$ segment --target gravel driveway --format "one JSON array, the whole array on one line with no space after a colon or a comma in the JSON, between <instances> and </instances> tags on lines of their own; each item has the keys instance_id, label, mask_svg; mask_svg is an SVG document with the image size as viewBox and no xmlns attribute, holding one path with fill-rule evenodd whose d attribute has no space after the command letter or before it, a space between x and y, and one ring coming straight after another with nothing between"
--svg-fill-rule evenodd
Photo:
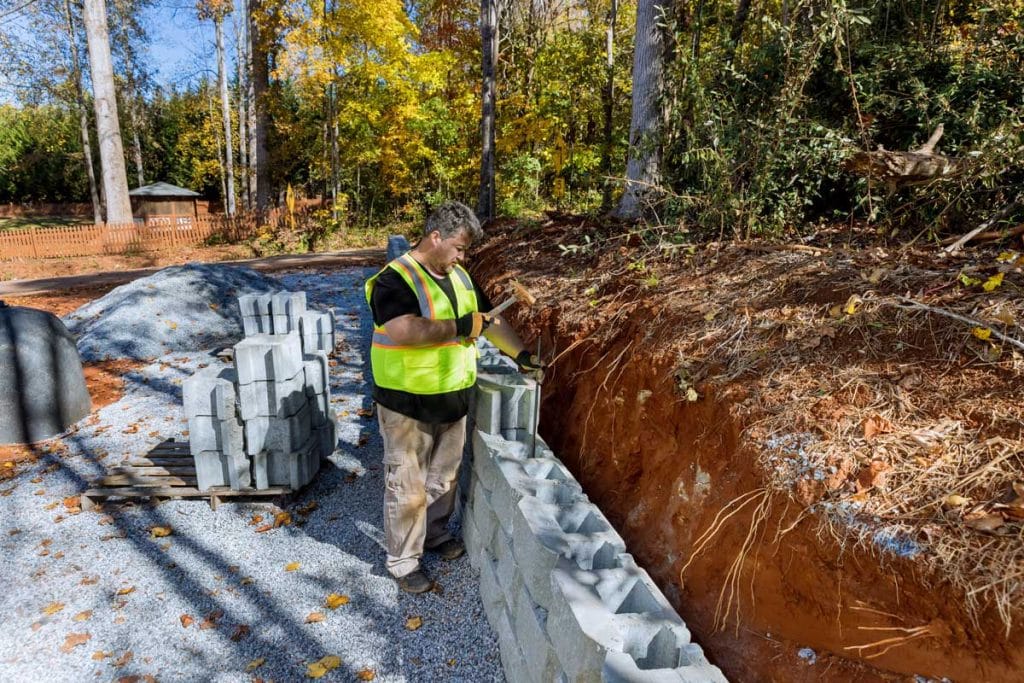
<instances>
[{"instance_id":1,"label":"gravel driveway","mask_svg":"<svg viewBox=\"0 0 1024 683\"><path fill-rule=\"evenodd\" d=\"M340 657L340 665L321 680L434 681L503 681L496 640L485 618L474 573L465 557L446 564L428 556L426 567L441 588L422 597L402 594L383 568L381 441L375 418L358 414L370 408L367 348L371 325L361 286L372 269L354 268L324 272L296 272L249 283L306 292L311 305L334 306L343 345L332 368L332 394L338 417L339 448L308 487L287 506L293 523L262 531L281 510L266 504L224 504L215 511L201 500L166 501L158 505L108 503L98 512L78 512L76 497L104 468L143 454L167 438L188 439L181 403L181 382L201 366L216 363L217 346L186 350L176 346L127 378L124 398L81 421L34 463L0 485L0 528L3 631L0 637L0 681L193 681L306 680L308 665L326 656ZM159 290L133 310L141 326L128 337L166 332L197 293L181 287L152 287L152 277L125 286ZM189 323L196 338L218 341L238 323L228 315ZM206 311L215 311L234 305L216 284L229 268L208 268L200 274L215 285L204 289ZM109 325L103 306L95 307L69 324ZM324 604L331 594L344 598L333 610ZM90 347L90 356L104 357L102 349ZM124 349L125 334L114 340Z\"/></svg>"}]
</instances>

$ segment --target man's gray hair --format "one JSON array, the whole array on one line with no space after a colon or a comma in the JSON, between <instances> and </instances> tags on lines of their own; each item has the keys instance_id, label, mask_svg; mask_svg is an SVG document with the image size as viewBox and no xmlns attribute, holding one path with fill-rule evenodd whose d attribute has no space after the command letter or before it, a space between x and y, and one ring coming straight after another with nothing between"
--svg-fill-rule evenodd
<instances>
[{"instance_id":1,"label":"man's gray hair","mask_svg":"<svg viewBox=\"0 0 1024 683\"><path fill-rule=\"evenodd\" d=\"M453 201L440 204L427 218L425 224L424 237L434 231L438 231L442 239L446 239L457 236L464 231L468 234L472 241L476 241L484 235L479 220L471 209L461 202Z\"/></svg>"}]
</instances>

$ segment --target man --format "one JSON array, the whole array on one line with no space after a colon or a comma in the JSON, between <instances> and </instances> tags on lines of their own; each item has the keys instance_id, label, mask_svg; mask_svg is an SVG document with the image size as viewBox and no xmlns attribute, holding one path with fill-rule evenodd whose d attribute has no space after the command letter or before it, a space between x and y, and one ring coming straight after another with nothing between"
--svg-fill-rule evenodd
<instances>
[{"instance_id":1,"label":"man","mask_svg":"<svg viewBox=\"0 0 1024 683\"><path fill-rule=\"evenodd\" d=\"M461 264L472 241L482 235L481 223L466 205L451 201L440 206L427 218L423 237L410 252L394 260L366 282L365 293L373 314L374 326L371 356L379 423L384 442L385 485L384 522L387 551L386 566L403 591L422 593L433 588L420 563L424 550L435 552L444 560L458 559L465 551L462 542L450 536L446 527L456 501L456 483L466 435L466 417L476 378L476 338L482 334L527 371L539 371L543 365L525 349L517 334L500 317L492 318L485 313L493 306Z\"/></svg>"}]
</instances>

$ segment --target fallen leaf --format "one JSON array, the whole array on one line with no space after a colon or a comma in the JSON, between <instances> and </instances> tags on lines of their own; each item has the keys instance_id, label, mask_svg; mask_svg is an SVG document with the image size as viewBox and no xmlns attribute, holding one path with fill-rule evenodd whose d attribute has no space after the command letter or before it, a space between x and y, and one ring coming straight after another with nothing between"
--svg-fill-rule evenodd
<instances>
[{"instance_id":1,"label":"fallen leaf","mask_svg":"<svg viewBox=\"0 0 1024 683\"><path fill-rule=\"evenodd\" d=\"M349 596L333 593L328 595L325 601L326 606L332 610L349 602Z\"/></svg>"},{"instance_id":2,"label":"fallen leaf","mask_svg":"<svg viewBox=\"0 0 1024 683\"><path fill-rule=\"evenodd\" d=\"M126 665L132 661L133 657L133 652L130 650L124 653L123 655L113 662L113 666L117 667L121 667Z\"/></svg>"},{"instance_id":3,"label":"fallen leaf","mask_svg":"<svg viewBox=\"0 0 1024 683\"><path fill-rule=\"evenodd\" d=\"M208 305L210 309L215 311L219 309L219 305L215 303L209 303Z\"/></svg>"},{"instance_id":4,"label":"fallen leaf","mask_svg":"<svg viewBox=\"0 0 1024 683\"><path fill-rule=\"evenodd\" d=\"M122 596L130 594L135 591L135 586L130 586L119 589L115 595Z\"/></svg>"},{"instance_id":5,"label":"fallen leaf","mask_svg":"<svg viewBox=\"0 0 1024 683\"><path fill-rule=\"evenodd\" d=\"M254 526L261 523L264 518L262 514L254 514L248 524Z\"/></svg>"},{"instance_id":6,"label":"fallen leaf","mask_svg":"<svg viewBox=\"0 0 1024 683\"><path fill-rule=\"evenodd\" d=\"M1005 521L1001 515L989 513L966 517L965 516L964 523L967 527L984 532L992 532L1004 525Z\"/></svg>"},{"instance_id":7,"label":"fallen leaf","mask_svg":"<svg viewBox=\"0 0 1024 683\"><path fill-rule=\"evenodd\" d=\"M86 610L76 614L73 618L73 620L79 622L85 621L91 618L92 614L93 614L91 610Z\"/></svg>"},{"instance_id":8,"label":"fallen leaf","mask_svg":"<svg viewBox=\"0 0 1024 683\"><path fill-rule=\"evenodd\" d=\"M298 562L292 562L287 564L284 569L286 572L290 572L297 571L302 565Z\"/></svg>"},{"instance_id":9,"label":"fallen leaf","mask_svg":"<svg viewBox=\"0 0 1024 683\"><path fill-rule=\"evenodd\" d=\"M865 419L862 425L864 435L864 439L870 441L878 434L885 433L892 431L892 424L880 416L876 415Z\"/></svg>"},{"instance_id":10,"label":"fallen leaf","mask_svg":"<svg viewBox=\"0 0 1024 683\"><path fill-rule=\"evenodd\" d=\"M1004 273L1000 272L990 277L983 283L982 288L987 292L991 292L997 288L1003 283Z\"/></svg>"},{"instance_id":11,"label":"fallen leaf","mask_svg":"<svg viewBox=\"0 0 1024 683\"><path fill-rule=\"evenodd\" d=\"M200 626L200 630L205 630L216 627L218 621L223 615L223 610L215 609L206 616Z\"/></svg>"},{"instance_id":12,"label":"fallen leaf","mask_svg":"<svg viewBox=\"0 0 1024 683\"><path fill-rule=\"evenodd\" d=\"M361 447L364 446L368 443L369 437L367 434L362 434L358 439L357 443L357 447Z\"/></svg>"},{"instance_id":13,"label":"fallen leaf","mask_svg":"<svg viewBox=\"0 0 1024 683\"><path fill-rule=\"evenodd\" d=\"M325 616L322 612L314 611L309 614L306 618L305 623L319 623L325 621Z\"/></svg>"},{"instance_id":14,"label":"fallen leaf","mask_svg":"<svg viewBox=\"0 0 1024 683\"><path fill-rule=\"evenodd\" d=\"M159 538L168 536L172 534L172 530L170 527L162 526L154 526L149 529L151 538Z\"/></svg>"},{"instance_id":15,"label":"fallen leaf","mask_svg":"<svg viewBox=\"0 0 1024 683\"><path fill-rule=\"evenodd\" d=\"M946 507L952 508L961 507L970 503L970 499L956 494L950 494L943 499L942 504Z\"/></svg>"},{"instance_id":16,"label":"fallen leaf","mask_svg":"<svg viewBox=\"0 0 1024 683\"><path fill-rule=\"evenodd\" d=\"M194 622L194 618L187 614L182 614L179 618L182 627L187 628L191 626Z\"/></svg>"},{"instance_id":17,"label":"fallen leaf","mask_svg":"<svg viewBox=\"0 0 1024 683\"><path fill-rule=\"evenodd\" d=\"M249 662L246 666L244 670L246 673L251 672L258 668L262 666L266 661L264 657L259 657Z\"/></svg>"},{"instance_id":18,"label":"fallen leaf","mask_svg":"<svg viewBox=\"0 0 1024 683\"><path fill-rule=\"evenodd\" d=\"M243 624L238 624L230 638L233 642L238 642L250 634L250 626Z\"/></svg>"},{"instance_id":19,"label":"fallen leaf","mask_svg":"<svg viewBox=\"0 0 1024 683\"><path fill-rule=\"evenodd\" d=\"M357 678L362 681L371 681L375 680L376 674L372 669L365 668L357 672Z\"/></svg>"},{"instance_id":20,"label":"fallen leaf","mask_svg":"<svg viewBox=\"0 0 1024 683\"><path fill-rule=\"evenodd\" d=\"M361 408L356 411L356 413L359 417L368 418L372 417L373 413L372 409Z\"/></svg>"},{"instance_id":21,"label":"fallen leaf","mask_svg":"<svg viewBox=\"0 0 1024 683\"><path fill-rule=\"evenodd\" d=\"M253 583L255 581L250 577L243 577L240 581L240 585L249 585Z\"/></svg>"},{"instance_id":22,"label":"fallen leaf","mask_svg":"<svg viewBox=\"0 0 1024 683\"><path fill-rule=\"evenodd\" d=\"M97 584L99 580L99 575L91 577L86 576L82 578L79 585L93 585Z\"/></svg>"},{"instance_id":23,"label":"fallen leaf","mask_svg":"<svg viewBox=\"0 0 1024 683\"><path fill-rule=\"evenodd\" d=\"M446 662L449 667L453 667L457 664L457 660L455 658L451 658Z\"/></svg>"},{"instance_id":24,"label":"fallen leaf","mask_svg":"<svg viewBox=\"0 0 1024 683\"><path fill-rule=\"evenodd\" d=\"M422 617L418 616L412 616L407 619L405 626L406 629L411 631L418 630L422 626L423 622Z\"/></svg>"},{"instance_id":25,"label":"fallen leaf","mask_svg":"<svg viewBox=\"0 0 1024 683\"><path fill-rule=\"evenodd\" d=\"M339 657L332 655L328 655L313 663L307 665L307 675L309 678L318 679L322 677L332 670L340 666L341 662Z\"/></svg>"},{"instance_id":26,"label":"fallen leaf","mask_svg":"<svg viewBox=\"0 0 1024 683\"><path fill-rule=\"evenodd\" d=\"M48 605L42 610L45 615L51 615L55 614L60 611L65 607L65 604L60 602L53 602Z\"/></svg>"},{"instance_id":27,"label":"fallen leaf","mask_svg":"<svg viewBox=\"0 0 1024 683\"><path fill-rule=\"evenodd\" d=\"M859 295L853 294L848 299L843 308L843 312L848 315L852 315L856 314L863 303L863 301Z\"/></svg>"},{"instance_id":28,"label":"fallen leaf","mask_svg":"<svg viewBox=\"0 0 1024 683\"><path fill-rule=\"evenodd\" d=\"M990 339L992 333L991 329L987 328L974 327L972 330L972 335L977 338L981 340L986 341Z\"/></svg>"},{"instance_id":29,"label":"fallen leaf","mask_svg":"<svg viewBox=\"0 0 1024 683\"><path fill-rule=\"evenodd\" d=\"M695 402L699 399L699 395L693 387L689 387L686 392L686 398L688 402Z\"/></svg>"},{"instance_id":30,"label":"fallen leaf","mask_svg":"<svg viewBox=\"0 0 1024 683\"><path fill-rule=\"evenodd\" d=\"M286 526L292 524L292 517L290 513L286 511L282 511L275 515L273 524L273 528L277 528L282 526Z\"/></svg>"},{"instance_id":31,"label":"fallen leaf","mask_svg":"<svg viewBox=\"0 0 1024 683\"><path fill-rule=\"evenodd\" d=\"M177 323L172 321L165 321L169 328L173 330L177 328Z\"/></svg>"},{"instance_id":32,"label":"fallen leaf","mask_svg":"<svg viewBox=\"0 0 1024 683\"><path fill-rule=\"evenodd\" d=\"M64 653L70 653L74 648L84 644L91 639L91 634L87 633L69 633L60 649Z\"/></svg>"},{"instance_id":33,"label":"fallen leaf","mask_svg":"<svg viewBox=\"0 0 1024 683\"><path fill-rule=\"evenodd\" d=\"M103 659L111 657L113 653L105 651L99 650L93 653L91 658L96 661L102 661Z\"/></svg>"},{"instance_id":34,"label":"fallen leaf","mask_svg":"<svg viewBox=\"0 0 1024 683\"><path fill-rule=\"evenodd\" d=\"M274 528L273 524L266 524L254 529L258 533L262 533L270 531Z\"/></svg>"},{"instance_id":35,"label":"fallen leaf","mask_svg":"<svg viewBox=\"0 0 1024 683\"><path fill-rule=\"evenodd\" d=\"M71 496L63 499L62 503L66 509L71 510L80 509L81 505L81 500L80 496Z\"/></svg>"}]
</instances>

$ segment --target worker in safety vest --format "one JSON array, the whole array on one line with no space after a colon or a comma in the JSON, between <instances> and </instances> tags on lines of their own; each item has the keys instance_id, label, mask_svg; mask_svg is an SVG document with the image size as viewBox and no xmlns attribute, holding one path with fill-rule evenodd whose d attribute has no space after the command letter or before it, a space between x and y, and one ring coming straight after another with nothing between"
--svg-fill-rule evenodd
<instances>
[{"instance_id":1,"label":"worker in safety vest","mask_svg":"<svg viewBox=\"0 0 1024 683\"><path fill-rule=\"evenodd\" d=\"M433 588L419 561L425 549L449 561L464 554L463 543L448 532L447 523L456 503L456 485L466 434L466 417L476 378L477 352L474 339L483 334L503 352L513 357L524 371L539 371L543 364L525 349L519 337L503 319L482 313L493 308L485 295L461 264L471 243L483 234L473 210L456 201L440 205L427 217L423 237L410 252L394 260L365 282L365 294L374 319L371 361L380 430L383 437L385 474L384 521L387 554L386 566L402 590L417 594Z\"/></svg>"}]
</instances>

